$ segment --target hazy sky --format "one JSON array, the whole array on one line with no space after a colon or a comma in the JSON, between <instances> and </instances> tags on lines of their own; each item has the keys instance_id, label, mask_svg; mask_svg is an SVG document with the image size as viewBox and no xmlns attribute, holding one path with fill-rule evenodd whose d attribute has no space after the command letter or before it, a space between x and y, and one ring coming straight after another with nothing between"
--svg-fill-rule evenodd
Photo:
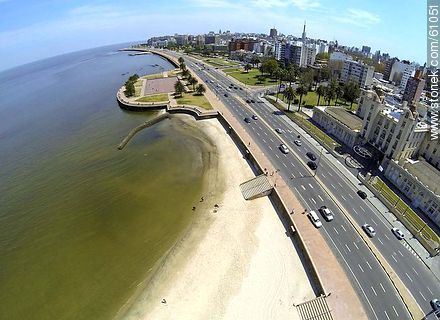
<instances>
[{"instance_id":1,"label":"hazy sky","mask_svg":"<svg viewBox=\"0 0 440 320\"><path fill-rule=\"evenodd\" d=\"M330 40L338 40L340 44L355 46L367 45L372 47L372 51L380 50L403 59L413 60L423 64L426 60L426 0L420 0L240 0L177 0L173 1L133 0L116 1L104 0L39 0L0 0L0 70L58 54L109 44L131 41L145 40L151 36L179 33L204 33L210 31L227 30L241 32L268 33L270 28L274 26L282 33L300 36L304 20L307 20L307 37Z\"/></svg>"}]
</instances>

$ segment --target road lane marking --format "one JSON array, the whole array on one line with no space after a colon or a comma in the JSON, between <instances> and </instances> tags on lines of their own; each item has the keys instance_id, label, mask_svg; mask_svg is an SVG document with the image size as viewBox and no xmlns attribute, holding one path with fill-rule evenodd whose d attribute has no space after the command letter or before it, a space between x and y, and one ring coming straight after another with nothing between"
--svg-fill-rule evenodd
<instances>
[{"instance_id":1,"label":"road lane marking","mask_svg":"<svg viewBox=\"0 0 440 320\"><path fill-rule=\"evenodd\" d=\"M301 188L302 186L303 190L305 190L307 189L303 186L305 185L301 185Z\"/></svg>"},{"instance_id":2,"label":"road lane marking","mask_svg":"<svg viewBox=\"0 0 440 320\"><path fill-rule=\"evenodd\" d=\"M366 212L364 208L361 206L360 209L364 212Z\"/></svg>"},{"instance_id":3,"label":"road lane marking","mask_svg":"<svg viewBox=\"0 0 440 320\"><path fill-rule=\"evenodd\" d=\"M353 199L354 199L352 195L351 194L347 194Z\"/></svg>"},{"instance_id":4,"label":"road lane marking","mask_svg":"<svg viewBox=\"0 0 440 320\"><path fill-rule=\"evenodd\" d=\"M386 293L385 289L382 284L381 282L380 285L384 293Z\"/></svg>"},{"instance_id":5,"label":"road lane marking","mask_svg":"<svg viewBox=\"0 0 440 320\"><path fill-rule=\"evenodd\" d=\"M375 296L377 296L377 294L372 285L371 288Z\"/></svg>"},{"instance_id":6,"label":"road lane marking","mask_svg":"<svg viewBox=\"0 0 440 320\"><path fill-rule=\"evenodd\" d=\"M358 215L360 214L354 209L352 209L354 213L356 213Z\"/></svg>"},{"instance_id":7,"label":"road lane marking","mask_svg":"<svg viewBox=\"0 0 440 320\"><path fill-rule=\"evenodd\" d=\"M270 150L273 150L271 146L268 146Z\"/></svg>"},{"instance_id":8,"label":"road lane marking","mask_svg":"<svg viewBox=\"0 0 440 320\"><path fill-rule=\"evenodd\" d=\"M347 244L345 244L345 246L350 253L351 251Z\"/></svg>"},{"instance_id":9,"label":"road lane marking","mask_svg":"<svg viewBox=\"0 0 440 320\"><path fill-rule=\"evenodd\" d=\"M314 198L310 198L313 203L316 204L316 200L315 202Z\"/></svg>"},{"instance_id":10,"label":"road lane marking","mask_svg":"<svg viewBox=\"0 0 440 320\"><path fill-rule=\"evenodd\" d=\"M331 176L334 176L329 172L327 173Z\"/></svg>"},{"instance_id":11,"label":"road lane marking","mask_svg":"<svg viewBox=\"0 0 440 320\"><path fill-rule=\"evenodd\" d=\"M370 264L369 265L368 261L365 261L368 266L370 269L371 271L372 269L372 268Z\"/></svg>"},{"instance_id":12,"label":"road lane marking","mask_svg":"<svg viewBox=\"0 0 440 320\"><path fill-rule=\"evenodd\" d=\"M274 140L271 138L270 139L270 140L273 144Z\"/></svg>"},{"instance_id":13,"label":"road lane marking","mask_svg":"<svg viewBox=\"0 0 440 320\"><path fill-rule=\"evenodd\" d=\"M285 167L286 169L287 167L287 166L284 162L282 163Z\"/></svg>"},{"instance_id":14,"label":"road lane marking","mask_svg":"<svg viewBox=\"0 0 440 320\"><path fill-rule=\"evenodd\" d=\"M344 226L342 225L341 224L342 229L346 232L346 230Z\"/></svg>"},{"instance_id":15,"label":"road lane marking","mask_svg":"<svg viewBox=\"0 0 440 320\"><path fill-rule=\"evenodd\" d=\"M383 245L384 245L380 238L377 238L379 242Z\"/></svg>"},{"instance_id":16,"label":"road lane marking","mask_svg":"<svg viewBox=\"0 0 440 320\"><path fill-rule=\"evenodd\" d=\"M295 165L292 161L291 164L294 168L295 166Z\"/></svg>"},{"instance_id":17,"label":"road lane marking","mask_svg":"<svg viewBox=\"0 0 440 320\"><path fill-rule=\"evenodd\" d=\"M292 174L290 175L294 178L296 178L294 174Z\"/></svg>"},{"instance_id":18,"label":"road lane marking","mask_svg":"<svg viewBox=\"0 0 440 320\"><path fill-rule=\"evenodd\" d=\"M360 264L358 264L359 267L362 272L364 272L364 271Z\"/></svg>"},{"instance_id":19,"label":"road lane marking","mask_svg":"<svg viewBox=\"0 0 440 320\"><path fill-rule=\"evenodd\" d=\"M313 186L309 183L310 188L313 189Z\"/></svg>"},{"instance_id":20,"label":"road lane marking","mask_svg":"<svg viewBox=\"0 0 440 320\"><path fill-rule=\"evenodd\" d=\"M390 320L390 319L386 311L384 309L384 312L388 320Z\"/></svg>"},{"instance_id":21,"label":"road lane marking","mask_svg":"<svg viewBox=\"0 0 440 320\"><path fill-rule=\"evenodd\" d=\"M341 183L339 181L338 183L341 188L343 187Z\"/></svg>"},{"instance_id":22,"label":"road lane marking","mask_svg":"<svg viewBox=\"0 0 440 320\"><path fill-rule=\"evenodd\" d=\"M395 255L390 256L393 258L395 262L398 262L394 256Z\"/></svg>"},{"instance_id":23,"label":"road lane marking","mask_svg":"<svg viewBox=\"0 0 440 320\"><path fill-rule=\"evenodd\" d=\"M325 176L322 172L321 175L321 176L325 178Z\"/></svg>"},{"instance_id":24,"label":"road lane marking","mask_svg":"<svg viewBox=\"0 0 440 320\"><path fill-rule=\"evenodd\" d=\"M265 143L267 143L265 139L263 137L262 141Z\"/></svg>"},{"instance_id":25,"label":"road lane marking","mask_svg":"<svg viewBox=\"0 0 440 320\"><path fill-rule=\"evenodd\" d=\"M411 282L413 282L412 278L408 275L409 274L405 272L406 275Z\"/></svg>"},{"instance_id":26,"label":"road lane marking","mask_svg":"<svg viewBox=\"0 0 440 320\"><path fill-rule=\"evenodd\" d=\"M424 296L420 290L419 292L420 294L425 301L427 301L427 300Z\"/></svg>"},{"instance_id":27,"label":"road lane marking","mask_svg":"<svg viewBox=\"0 0 440 320\"><path fill-rule=\"evenodd\" d=\"M355 242L353 242L354 246L358 249L356 250L359 250L359 248Z\"/></svg>"},{"instance_id":28,"label":"road lane marking","mask_svg":"<svg viewBox=\"0 0 440 320\"><path fill-rule=\"evenodd\" d=\"M371 219L371 220L374 224L375 225L377 226L377 222L376 224L375 220Z\"/></svg>"},{"instance_id":29,"label":"road lane marking","mask_svg":"<svg viewBox=\"0 0 440 320\"><path fill-rule=\"evenodd\" d=\"M399 254L403 257L404 256L400 250L398 250Z\"/></svg>"},{"instance_id":30,"label":"road lane marking","mask_svg":"<svg viewBox=\"0 0 440 320\"><path fill-rule=\"evenodd\" d=\"M259 132L256 132L258 136L260 136Z\"/></svg>"},{"instance_id":31,"label":"road lane marking","mask_svg":"<svg viewBox=\"0 0 440 320\"><path fill-rule=\"evenodd\" d=\"M412 267L413 270L416 275L419 276L418 272L413 268L415 267Z\"/></svg>"},{"instance_id":32,"label":"road lane marking","mask_svg":"<svg viewBox=\"0 0 440 320\"><path fill-rule=\"evenodd\" d=\"M274 155L279 159L279 155L277 154Z\"/></svg>"},{"instance_id":33,"label":"road lane marking","mask_svg":"<svg viewBox=\"0 0 440 320\"><path fill-rule=\"evenodd\" d=\"M430 293L432 296L433 294L433 293L429 288L428 286L427 289Z\"/></svg>"},{"instance_id":34,"label":"road lane marking","mask_svg":"<svg viewBox=\"0 0 440 320\"><path fill-rule=\"evenodd\" d=\"M387 234L384 234L385 238L386 237L389 241L390 239Z\"/></svg>"},{"instance_id":35,"label":"road lane marking","mask_svg":"<svg viewBox=\"0 0 440 320\"><path fill-rule=\"evenodd\" d=\"M400 316L399 315L394 306L392 306L393 309L396 315L396 316Z\"/></svg>"},{"instance_id":36,"label":"road lane marking","mask_svg":"<svg viewBox=\"0 0 440 320\"><path fill-rule=\"evenodd\" d=\"M346 199L342 194L341 197L345 202L346 200Z\"/></svg>"},{"instance_id":37,"label":"road lane marking","mask_svg":"<svg viewBox=\"0 0 440 320\"><path fill-rule=\"evenodd\" d=\"M335 190L335 187L332 183L331 185Z\"/></svg>"},{"instance_id":38,"label":"road lane marking","mask_svg":"<svg viewBox=\"0 0 440 320\"><path fill-rule=\"evenodd\" d=\"M335 227L333 227L333 228L337 235L338 234L339 236L339 233Z\"/></svg>"},{"instance_id":39,"label":"road lane marking","mask_svg":"<svg viewBox=\"0 0 440 320\"><path fill-rule=\"evenodd\" d=\"M324 201L322 197L319 195L318 194L319 199L323 202Z\"/></svg>"}]
</instances>

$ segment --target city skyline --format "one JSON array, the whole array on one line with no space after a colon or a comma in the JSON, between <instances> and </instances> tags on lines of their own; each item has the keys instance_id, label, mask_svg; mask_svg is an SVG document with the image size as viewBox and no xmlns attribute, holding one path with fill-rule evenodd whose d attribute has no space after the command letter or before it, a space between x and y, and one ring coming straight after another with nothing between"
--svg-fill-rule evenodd
<instances>
[{"instance_id":1,"label":"city skyline","mask_svg":"<svg viewBox=\"0 0 440 320\"><path fill-rule=\"evenodd\" d=\"M226 0L192 1L179 1L172 5L167 3L153 4L135 0L127 1L123 4L119 1L96 1L92 2L78 1L74 3L57 1L31 2L24 7L11 0L0 0L0 16L1 70L56 55L103 45L131 41L142 41L152 36L179 33L198 34L221 30L231 30L231 32L258 33L268 34L271 27L275 27L280 33L300 37L304 21L307 20L307 36L314 39L337 40L341 45L361 47L366 45L371 47L373 54L376 50L423 64L426 60L426 46L424 37L420 36L426 32L424 23L411 24L407 23L409 19L422 22L425 18L425 8L410 1L399 2L395 1L385 3L379 2L367 4L358 1L333 3L325 0L295 0L287 1L275 0L233 1Z\"/></svg>"}]
</instances>

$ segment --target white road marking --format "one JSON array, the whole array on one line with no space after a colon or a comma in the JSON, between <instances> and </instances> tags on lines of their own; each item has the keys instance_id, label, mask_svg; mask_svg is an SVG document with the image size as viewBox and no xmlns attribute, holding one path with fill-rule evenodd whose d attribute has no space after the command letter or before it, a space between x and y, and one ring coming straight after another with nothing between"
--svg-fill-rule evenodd
<instances>
[{"instance_id":1,"label":"white road marking","mask_svg":"<svg viewBox=\"0 0 440 320\"><path fill-rule=\"evenodd\" d=\"M260 136L259 132L256 132L258 136Z\"/></svg>"},{"instance_id":2,"label":"white road marking","mask_svg":"<svg viewBox=\"0 0 440 320\"><path fill-rule=\"evenodd\" d=\"M341 224L342 229L346 232L346 230L344 226L342 225Z\"/></svg>"},{"instance_id":3,"label":"white road marking","mask_svg":"<svg viewBox=\"0 0 440 320\"><path fill-rule=\"evenodd\" d=\"M386 293L385 289L382 284L381 282L380 285L384 293Z\"/></svg>"},{"instance_id":4,"label":"white road marking","mask_svg":"<svg viewBox=\"0 0 440 320\"><path fill-rule=\"evenodd\" d=\"M301 188L302 186L303 190L305 190L307 189L303 186L305 185L301 185Z\"/></svg>"},{"instance_id":5,"label":"white road marking","mask_svg":"<svg viewBox=\"0 0 440 320\"><path fill-rule=\"evenodd\" d=\"M371 288L375 296L377 296L377 294L372 285Z\"/></svg>"},{"instance_id":6,"label":"white road marking","mask_svg":"<svg viewBox=\"0 0 440 320\"><path fill-rule=\"evenodd\" d=\"M345 244L345 246L350 253L351 251L347 244Z\"/></svg>"},{"instance_id":7,"label":"white road marking","mask_svg":"<svg viewBox=\"0 0 440 320\"><path fill-rule=\"evenodd\" d=\"M400 316L399 315L394 306L392 306L393 309L396 315L396 316Z\"/></svg>"},{"instance_id":8,"label":"white road marking","mask_svg":"<svg viewBox=\"0 0 440 320\"><path fill-rule=\"evenodd\" d=\"M366 212L364 208L361 206L360 209L364 212Z\"/></svg>"},{"instance_id":9,"label":"white road marking","mask_svg":"<svg viewBox=\"0 0 440 320\"><path fill-rule=\"evenodd\" d=\"M353 242L354 246L359 250L359 248L355 242Z\"/></svg>"},{"instance_id":10,"label":"white road marking","mask_svg":"<svg viewBox=\"0 0 440 320\"><path fill-rule=\"evenodd\" d=\"M338 234L339 236L339 233L335 227L333 227L333 228L337 235Z\"/></svg>"},{"instance_id":11,"label":"white road marking","mask_svg":"<svg viewBox=\"0 0 440 320\"><path fill-rule=\"evenodd\" d=\"M427 289L430 293L432 296L433 294L433 293L429 288L428 286Z\"/></svg>"},{"instance_id":12,"label":"white road marking","mask_svg":"<svg viewBox=\"0 0 440 320\"><path fill-rule=\"evenodd\" d=\"M346 201L346 198L342 195L341 194L341 198L345 200L343 201Z\"/></svg>"},{"instance_id":13,"label":"white road marking","mask_svg":"<svg viewBox=\"0 0 440 320\"><path fill-rule=\"evenodd\" d=\"M384 245L381 239L379 238L377 238L379 242L383 245Z\"/></svg>"},{"instance_id":14,"label":"white road marking","mask_svg":"<svg viewBox=\"0 0 440 320\"><path fill-rule=\"evenodd\" d=\"M321 176L325 178L325 176L322 172L321 175Z\"/></svg>"},{"instance_id":15,"label":"white road marking","mask_svg":"<svg viewBox=\"0 0 440 320\"><path fill-rule=\"evenodd\" d=\"M279 155L277 154L274 155L279 159Z\"/></svg>"},{"instance_id":16,"label":"white road marking","mask_svg":"<svg viewBox=\"0 0 440 320\"><path fill-rule=\"evenodd\" d=\"M395 262L398 262L396 258L395 259L394 255L391 256Z\"/></svg>"},{"instance_id":17,"label":"white road marking","mask_svg":"<svg viewBox=\"0 0 440 320\"><path fill-rule=\"evenodd\" d=\"M405 272L406 275L411 282L413 282L412 278L408 275L409 274Z\"/></svg>"},{"instance_id":18,"label":"white road marking","mask_svg":"<svg viewBox=\"0 0 440 320\"><path fill-rule=\"evenodd\" d=\"M385 238L386 237L389 241L390 239L387 234L384 234Z\"/></svg>"},{"instance_id":19,"label":"white road marking","mask_svg":"<svg viewBox=\"0 0 440 320\"><path fill-rule=\"evenodd\" d=\"M335 190L335 187L332 183L331 185Z\"/></svg>"},{"instance_id":20,"label":"white road marking","mask_svg":"<svg viewBox=\"0 0 440 320\"><path fill-rule=\"evenodd\" d=\"M415 267L412 267L413 270L416 275L419 276L418 272L413 268Z\"/></svg>"},{"instance_id":21,"label":"white road marking","mask_svg":"<svg viewBox=\"0 0 440 320\"><path fill-rule=\"evenodd\" d=\"M287 167L287 166L284 162L282 163L285 167L286 169Z\"/></svg>"},{"instance_id":22,"label":"white road marking","mask_svg":"<svg viewBox=\"0 0 440 320\"><path fill-rule=\"evenodd\" d=\"M271 146L268 146L270 150L273 150Z\"/></svg>"},{"instance_id":23,"label":"white road marking","mask_svg":"<svg viewBox=\"0 0 440 320\"><path fill-rule=\"evenodd\" d=\"M265 139L263 137L262 141L265 143L267 143Z\"/></svg>"},{"instance_id":24,"label":"white road marking","mask_svg":"<svg viewBox=\"0 0 440 320\"><path fill-rule=\"evenodd\" d=\"M343 187L341 183L339 181L338 183L341 188Z\"/></svg>"},{"instance_id":25,"label":"white road marking","mask_svg":"<svg viewBox=\"0 0 440 320\"><path fill-rule=\"evenodd\" d=\"M294 168L295 166L295 165L292 161L291 164Z\"/></svg>"},{"instance_id":26,"label":"white road marking","mask_svg":"<svg viewBox=\"0 0 440 320\"><path fill-rule=\"evenodd\" d=\"M371 220L374 224L375 225L377 226L377 224L372 218Z\"/></svg>"},{"instance_id":27,"label":"white road marking","mask_svg":"<svg viewBox=\"0 0 440 320\"><path fill-rule=\"evenodd\" d=\"M372 268L370 264L369 265L368 261L365 261L368 266L370 269L371 271L372 269Z\"/></svg>"},{"instance_id":28,"label":"white road marking","mask_svg":"<svg viewBox=\"0 0 440 320\"><path fill-rule=\"evenodd\" d=\"M355 212L358 216L360 214L354 209L352 209L354 213Z\"/></svg>"},{"instance_id":29,"label":"white road marking","mask_svg":"<svg viewBox=\"0 0 440 320\"><path fill-rule=\"evenodd\" d=\"M427 301L427 300L421 292L419 291L420 294L425 301Z\"/></svg>"},{"instance_id":30,"label":"white road marking","mask_svg":"<svg viewBox=\"0 0 440 320\"><path fill-rule=\"evenodd\" d=\"M313 189L313 186L309 183L310 188Z\"/></svg>"},{"instance_id":31,"label":"white road marking","mask_svg":"<svg viewBox=\"0 0 440 320\"><path fill-rule=\"evenodd\" d=\"M358 264L359 267L362 272L364 272L364 271L360 264Z\"/></svg>"},{"instance_id":32,"label":"white road marking","mask_svg":"<svg viewBox=\"0 0 440 320\"><path fill-rule=\"evenodd\" d=\"M271 137L270 140L271 142L275 142L274 141Z\"/></svg>"},{"instance_id":33,"label":"white road marking","mask_svg":"<svg viewBox=\"0 0 440 320\"><path fill-rule=\"evenodd\" d=\"M294 174L292 174L290 175L294 178L296 178Z\"/></svg>"},{"instance_id":34,"label":"white road marking","mask_svg":"<svg viewBox=\"0 0 440 320\"><path fill-rule=\"evenodd\" d=\"M319 194L318 197L323 203L324 200L323 199Z\"/></svg>"},{"instance_id":35,"label":"white road marking","mask_svg":"<svg viewBox=\"0 0 440 320\"><path fill-rule=\"evenodd\" d=\"M384 309L384 312L388 320L390 320L390 319L386 311Z\"/></svg>"},{"instance_id":36,"label":"white road marking","mask_svg":"<svg viewBox=\"0 0 440 320\"><path fill-rule=\"evenodd\" d=\"M400 250L398 250L399 254L403 257L404 256Z\"/></svg>"},{"instance_id":37,"label":"white road marking","mask_svg":"<svg viewBox=\"0 0 440 320\"><path fill-rule=\"evenodd\" d=\"M327 173L331 176L334 176L329 172Z\"/></svg>"},{"instance_id":38,"label":"white road marking","mask_svg":"<svg viewBox=\"0 0 440 320\"><path fill-rule=\"evenodd\" d=\"M316 204L316 200L315 202L314 198L310 198L313 203Z\"/></svg>"},{"instance_id":39,"label":"white road marking","mask_svg":"<svg viewBox=\"0 0 440 320\"><path fill-rule=\"evenodd\" d=\"M353 197L350 193L349 195L353 200Z\"/></svg>"}]
</instances>

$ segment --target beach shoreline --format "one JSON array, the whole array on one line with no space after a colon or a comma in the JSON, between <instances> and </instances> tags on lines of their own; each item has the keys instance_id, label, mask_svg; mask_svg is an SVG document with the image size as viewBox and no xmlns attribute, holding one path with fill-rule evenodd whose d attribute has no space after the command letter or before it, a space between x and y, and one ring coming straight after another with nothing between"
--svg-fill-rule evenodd
<instances>
[{"instance_id":1,"label":"beach shoreline","mask_svg":"<svg viewBox=\"0 0 440 320\"><path fill-rule=\"evenodd\" d=\"M207 193L196 208L194 221L186 232L167 255L143 292L138 295L123 314L122 319L172 319L179 315L179 319L223 319L246 318L268 319L287 316L293 319L299 318L292 304L313 298L314 294L297 253L290 239L286 237L284 228L268 198L264 197L251 201L244 200L239 189L239 184L254 177L254 174L235 145L217 120L196 121L187 119L200 128L216 145L214 157L218 159L218 164L210 167L207 177Z\"/></svg>"}]
</instances>

